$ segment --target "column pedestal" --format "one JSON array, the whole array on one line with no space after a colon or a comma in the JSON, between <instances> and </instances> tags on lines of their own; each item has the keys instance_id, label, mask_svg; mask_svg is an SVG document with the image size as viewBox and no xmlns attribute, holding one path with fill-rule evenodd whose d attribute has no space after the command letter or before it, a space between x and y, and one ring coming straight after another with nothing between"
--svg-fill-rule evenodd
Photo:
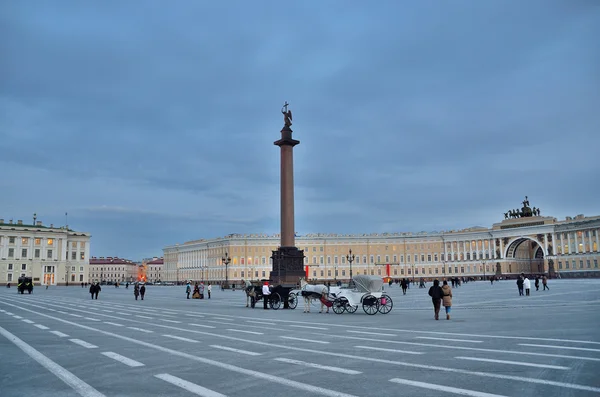
<instances>
[{"instance_id":1,"label":"column pedestal","mask_svg":"<svg viewBox=\"0 0 600 397\"><path fill-rule=\"evenodd\" d=\"M289 287L294 288L298 285L300 278L305 276L304 263L304 252L296 247L281 247L277 250L272 252L272 270L270 274L270 279L273 285L281 285L285 287Z\"/></svg>"}]
</instances>

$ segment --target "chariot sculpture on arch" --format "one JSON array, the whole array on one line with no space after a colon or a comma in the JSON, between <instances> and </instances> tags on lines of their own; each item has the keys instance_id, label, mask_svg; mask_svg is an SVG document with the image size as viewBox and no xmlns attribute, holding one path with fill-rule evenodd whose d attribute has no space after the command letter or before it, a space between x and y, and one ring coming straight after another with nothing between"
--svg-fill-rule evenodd
<instances>
[{"instance_id":1,"label":"chariot sculpture on arch","mask_svg":"<svg viewBox=\"0 0 600 397\"><path fill-rule=\"evenodd\" d=\"M284 128L287 127L289 128L292 124L292 114L291 110L288 110L288 106L289 106L288 102L286 101L281 111L284 116Z\"/></svg>"}]
</instances>

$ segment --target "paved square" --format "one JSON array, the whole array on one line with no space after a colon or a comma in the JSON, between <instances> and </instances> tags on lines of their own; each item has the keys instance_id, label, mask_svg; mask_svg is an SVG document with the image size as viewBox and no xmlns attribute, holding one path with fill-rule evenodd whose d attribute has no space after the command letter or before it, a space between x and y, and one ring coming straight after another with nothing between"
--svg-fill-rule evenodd
<instances>
[{"instance_id":1,"label":"paved square","mask_svg":"<svg viewBox=\"0 0 600 397\"><path fill-rule=\"evenodd\" d=\"M32 295L18 295L15 288L0 289L0 394L5 397L20 396L275 396L437 396L441 394L476 396L587 396L600 395L600 280L549 280L550 291L532 291L531 297L519 297L514 281L468 283L454 290L452 320L435 321L427 291L414 286L404 296L396 284L387 289L395 304L390 314L366 315L361 308L354 314L318 314L319 306L313 305L310 313L302 313L302 301L296 310L265 311L259 303L255 309L245 308L245 294L241 291L213 291L212 300L185 300L185 287L148 286L145 301L134 301L132 288L104 286L98 300L91 300L87 290L79 287L37 287Z\"/></svg>"}]
</instances>

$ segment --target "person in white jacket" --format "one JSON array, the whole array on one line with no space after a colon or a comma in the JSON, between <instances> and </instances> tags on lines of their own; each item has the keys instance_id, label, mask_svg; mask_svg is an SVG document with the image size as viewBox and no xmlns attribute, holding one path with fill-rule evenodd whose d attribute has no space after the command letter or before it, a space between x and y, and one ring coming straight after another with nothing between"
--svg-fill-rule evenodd
<instances>
[{"instance_id":1,"label":"person in white jacket","mask_svg":"<svg viewBox=\"0 0 600 397\"><path fill-rule=\"evenodd\" d=\"M526 276L523 283L523 285L525 290L526 296L528 296L530 295L530 291L531 285L530 281Z\"/></svg>"},{"instance_id":2,"label":"person in white jacket","mask_svg":"<svg viewBox=\"0 0 600 397\"><path fill-rule=\"evenodd\" d=\"M265 281L262 287L263 298L264 310L266 310L268 309L268 305L271 293L268 281Z\"/></svg>"}]
</instances>

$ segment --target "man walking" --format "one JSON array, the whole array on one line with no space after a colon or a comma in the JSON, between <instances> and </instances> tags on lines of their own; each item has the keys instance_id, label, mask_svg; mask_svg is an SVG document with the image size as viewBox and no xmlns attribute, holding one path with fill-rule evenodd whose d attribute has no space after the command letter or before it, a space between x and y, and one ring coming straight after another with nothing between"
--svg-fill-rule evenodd
<instances>
[{"instance_id":1,"label":"man walking","mask_svg":"<svg viewBox=\"0 0 600 397\"><path fill-rule=\"evenodd\" d=\"M517 283L518 288L519 296L523 296L524 295L523 291L524 277L522 277L523 273L517 280L516 285Z\"/></svg>"},{"instance_id":2,"label":"man walking","mask_svg":"<svg viewBox=\"0 0 600 397\"><path fill-rule=\"evenodd\" d=\"M428 294L432 299L434 310L434 316L435 320L439 320L439 313L441 305L441 301L443 297L443 291L439 284L439 280L433 280L433 286L429 290Z\"/></svg>"},{"instance_id":3,"label":"man walking","mask_svg":"<svg viewBox=\"0 0 600 397\"><path fill-rule=\"evenodd\" d=\"M542 283L544 292L547 288L549 291L549 287L547 285L547 277L544 275L542 278Z\"/></svg>"},{"instance_id":4,"label":"man walking","mask_svg":"<svg viewBox=\"0 0 600 397\"><path fill-rule=\"evenodd\" d=\"M140 288L140 294L141 300L144 300L144 297L146 290L145 284L142 284Z\"/></svg>"}]
</instances>

